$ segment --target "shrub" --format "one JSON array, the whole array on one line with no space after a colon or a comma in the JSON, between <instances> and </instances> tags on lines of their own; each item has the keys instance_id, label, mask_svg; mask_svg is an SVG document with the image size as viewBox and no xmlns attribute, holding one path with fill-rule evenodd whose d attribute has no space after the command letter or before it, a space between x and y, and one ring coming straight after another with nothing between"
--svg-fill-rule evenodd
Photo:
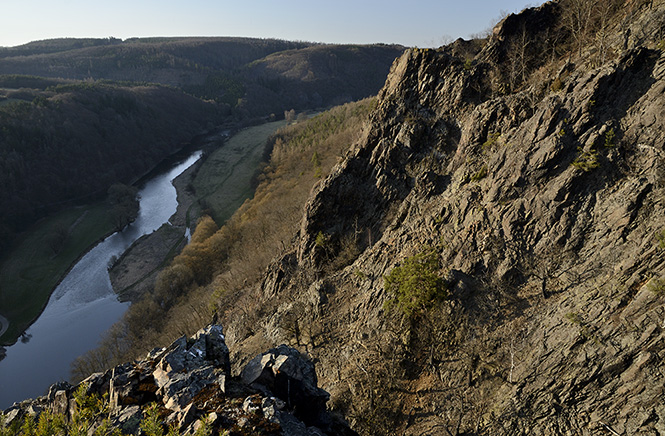
<instances>
[{"instance_id":1,"label":"shrub","mask_svg":"<svg viewBox=\"0 0 665 436\"><path fill-rule=\"evenodd\" d=\"M171 307L178 297L185 294L186 290L194 283L194 275L188 266L181 264L175 264L166 268L159 273L156 280L154 288L154 295L157 302L164 308Z\"/></svg>"},{"instance_id":2,"label":"shrub","mask_svg":"<svg viewBox=\"0 0 665 436\"><path fill-rule=\"evenodd\" d=\"M480 181L488 175L488 169L486 165L483 165L478 172L471 176L471 181L476 182Z\"/></svg>"},{"instance_id":3,"label":"shrub","mask_svg":"<svg viewBox=\"0 0 665 436\"><path fill-rule=\"evenodd\" d=\"M490 149L496 144L499 139L501 135L501 132L494 132L489 134L486 141L483 145L484 150L485 149Z\"/></svg>"},{"instance_id":4,"label":"shrub","mask_svg":"<svg viewBox=\"0 0 665 436\"><path fill-rule=\"evenodd\" d=\"M610 148L615 146L615 141L616 137L615 132L613 128L609 128L605 133L605 140L604 144L606 148L607 147Z\"/></svg>"},{"instance_id":5,"label":"shrub","mask_svg":"<svg viewBox=\"0 0 665 436\"><path fill-rule=\"evenodd\" d=\"M665 228L662 229L656 233L656 238L658 241L658 245L660 249L665 249Z\"/></svg>"},{"instance_id":6,"label":"shrub","mask_svg":"<svg viewBox=\"0 0 665 436\"><path fill-rule=\"evenodd\" d=\"M162 418L160 417L159 410L157 403L153 403L144 409L145 414L140 424L140 428L143 434L147 436L164 436L164 431L162 423Z\"/></svg>"},{"instance_id":7,"label":"shrub","mask_svg":"<svg viewBox=\"0 0 665 436\"><path fill-rule=\"evenodd\" d=\"M190 243L202 243L204 242L213 235L219 230L219 228L212 218L207 215L203 215L198 221L195 230L192 235Z\"/></svg>"},{"instance_id":8,"label":"shrub","mask_svg":"<svg viewBox=\"0 0 665 436\"><path fill-rule=\"evenodd\" d=\"M576 312L567 312L565 316L567 320L568 320L572 323L577 325L581 325L582 323L582 319L578 313Z\"/></svg>"},{"instance_id":9,"label":"shrub","mask_svg":"<svg viewBox=\"0 0 665 436\"><path fill-rule=\"evenodd\" d=\"M328 245L330 238L330 236L325 234L321 231L319 231L316 237L315 242L316 247L322 248L326 248Z\"/></svg>"},{"instance_id":10,"label":"shrub","mask_svg":"<svg viewBox=\"0 0 665 436\"><path fill-rule=\"evenodd\" d=\"M572 163L572 166L581 170L585 172L588 172L595 168L599 167L598 156L598 151L593 149L586 151L579 147L578 150L579 154Z\"/></svg>"},{"instance_id":11,"label":"shrub","mask_svg":"<svg viewBox=\"0 0 665 436\"><path fill-rule=\"evenodd\" d=\"M62 415L55 414L48 410L42 412L39 416L36 428L36 434L42 436L55 435L62 434L66 427L65 425L64 416Z\"/></svg>"},{"instance_id":12,"label":"shrub","mask_svg":"<svg viewBox=\"0 0 665 436\"><path fill-rule=\"evenodd\" d=\"M439 270L438 255L432 248L406 259L402 265L393 269L384 279L384 288L390 296L384 307L389 310L396 306L405 314L409 316L428 309L438 302L448 297L448 291L444 280L436 274Z\"/></svg>"},{"instance_id":13,"label":"shrub","mask_svg":"<svg viewBox=\"0 0 665 436\"><path fill-rule=\"evenodd\" d=\"M655 277L651 279L647 285L647 289L657 295L661 295L665 294L665 278L659 278Z\"/></svg>"},{"instance_id":14,"label":"shrub","mask_svg":"<svg viewBox=\"0 0 665 436\"><path fill-rule=\"evenodd\" d=\"M87 385L80 385L74 393L76 406L72 409L73 415L69 422L65 423L65 416L45 410L40 413L38 419L28 414L21 419L15 419L11 425L5 425L5 416L0 413L0 436L54 436L58 435L77 436L85 436L89 435L100 436L121 436L121 431L117 428L113 427L109 418L109 410L108 393L101 397L97 395L86 395Z\"/></svg>"},{"instance_id":15,"label":"shrub","mask_svg":"<svg viewBox=\"0 0 665 436\"><path fill-rule=\"evenodd\" d=\"M550 88L553 92L557 92L563 89L563 84L560 78L558 76L552 83L550 87Z\"/></svg>"}]
</instances>

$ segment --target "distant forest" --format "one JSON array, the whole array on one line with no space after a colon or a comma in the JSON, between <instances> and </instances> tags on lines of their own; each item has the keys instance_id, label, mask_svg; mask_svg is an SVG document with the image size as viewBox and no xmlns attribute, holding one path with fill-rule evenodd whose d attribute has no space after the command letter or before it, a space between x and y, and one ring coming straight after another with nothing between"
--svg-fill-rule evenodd
<instances>
[{"instance_id":1,"label":"distant forest","mask_svg":"<svg viewBox=\"0 0 665 436\"><path fill-rule=\"evenodd\" d=\"M0 99L0 219L0 240L8 241L14 232L22 230L37 219L63 207L104 197L109 186L117 182L130 183L156 165L160 160L179 149L194 136L221 118L215 105L186 95L181 91L160 86L125 87L115 85L91 85L77 83L56 85L42 90L25 88L4 94Z\"/></svg>"},{"instance_id":2,"label":"distant forest","mask_svg":"<svg viewBox=\"0 0 665 436\"><path fill-rule=\"evenodd\" d=\"M16 47L0 48L0 232L0 253L4 253L14 236L40 218L67 206L102 198L111 184L131 183L196 136L217 125L231 123L238 125L269 117L282 117L285 111L323 108L375 94L383 84L393 60L403 51L401 46L335 46L265 39L233 38L152 38L123 40L108 39L62 39L39 41Z\"/></svg>"},{"instance_id":3,"label":"distant forest","mask_svg":"<svg viewBox=\"0 0 665 436\"><path fill-rule=\"evenodd\" d=\"M136 38L123 41L115 38L101 39L60 39L35 42L13 48L0 48L0 74L15 74L81 80L106 80L161 84L177 87L197 97L214 100L236 109L241 116L261 116L293 108L297 110L332 105L363 98L376 93L383 84L393 60L403 52L403 47L392 45L329 45L268 39L234 38Z\"/></svg>"}]
</instances>

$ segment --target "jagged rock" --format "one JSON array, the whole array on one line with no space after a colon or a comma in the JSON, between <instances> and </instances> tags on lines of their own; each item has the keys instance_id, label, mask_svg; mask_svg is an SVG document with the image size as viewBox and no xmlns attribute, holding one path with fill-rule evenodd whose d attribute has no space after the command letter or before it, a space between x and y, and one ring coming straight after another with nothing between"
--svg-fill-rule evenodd
<instances>
[{"instance_id":1,"label":"jagged rock","mask_svg":"<svg viewBox=\"0 0 665 436\"><path fill-rule=\"evenodd\" d=\"M89 376L80 383L87 386L86 394L88 395L95 394L101 396L109 391L109 383L111 379L111 373L107 371L108 372L102 373L96 373Z\"/></svg>"},{"instance_id":2,"label":"jagged rock","mask_svg":"<svg viewBox=\"0 0 665 436\"><path fill-rule=\"evenodd\" d=\"M212 362L215 367L223 369L226 374L230 375L231 368L230 370L229 350L225 342L225 339L221 325L212 325L198 331L194 337L198 341L203 340L204 347L206 359Z\"/></svg>"},{"instance_id":3,"label":"jagged rock","mask_svg":"<svg viewBox=\"0 0 665 436\"><path fill-rule=\"evenodd\" d=\"M243 410L248 413L255 414L259 413L261 410L261 405L260 398L255 395L246 398L243 402Z\"/></svg>"},{"instance_id":4,"label":"jagged rock","mask_svg":"<svg viewBox=\"0 0 665 436\"><path fill-rule=\"evenodd\" d=\"M202 329L189 341L183 336L170 346L162 350L154 350L149 354L150 359L159 360L152 375L167 408L176 411L181 410L205 387L215 383L222 392L226 392L226 380L230 373L229 351L225 343L222 327L218 325L213 325Z\"/></svg>"},{"instance_id":5,"label":"jagged rock","mask_svg":"<svg viewBox=\"0 0 665 436\"><path fill-rule=\"evenodd\" d=\"M4 423L6 426L10 426L17 420L18 420L22 419L25 414L25 412L18 407L14 407L5 411L4 418L5 419Z\"/></svg>"},{"instance_id":6,"label":"jagged rock","mask_svg":"<svg viewBox=\"0 0 665 436\"><path fill-rule=\"evenodd\" d=\"M73 390L73 386L66 382L58 382L50 387L46 399L50 405L50 412L68 417L69 417L69 410L73 407L71 395L70 394Z\"/></svg>"},{"instance_id":7,"label":"jagged rock","mask_svg":"<svg viewBox=\"0 0 665 436\"><path fill-rule=\"evenodd\" d=\"M267 419L271 419L276 416L277 412L284 410L286 407L286 403L280 399L275 397L267 397L262 400L261 406L261 410L263 414Z\"/></svg>"},{"instance_id":8,"label":"jagged rock","mask_svg":"<svg viewBox=\"0 0 665 436\"><path fill-rule=\"evenodd\" d=\"M190 403L194 397L205 387L217 383L219 378L216 374L216 370L211 366L203 366L202 368L180 373L169 373L165 375L159 368L154 373L160 373L160 377L154 377L159 387L159 392L162 396L165 407L171 410L180 410ZM219 386L217 387L221 392L225 392Z\"/></svg>"},{"instance_id":9,"label":"jagged rock","mask_svg":"<svg viewBox=\"0 0 665 436\"><path fill-rule=\"evenodd\" d=\"M272 375L264 380L263 392L269 387L289 400L290 404L244 384L230 374L229 354L221 326L211 325L199 331L191 338L182 337L169 346L151 351L144 360L120 365L104 373L93 374L80 385L85 387L85 394L99 398L108 393L110 412L91 423L91 433L101 427L103 418L110 418L112 424L126 434L139 434L141 421L145 415L145 408L157 403L158 413L166 414L165 409L172 411L164 421L167 426L174 425L181 434L194 434L205 423L217 433L235 426L268 435L284 434L289 435L321 434L319 430L307 427L312 422L324 424L333 420L326 416L325 403L327 394L316 386L316 376L313 365L296 351L287 347L280 347L270 351L270 364L266 370ZM70 419L78 413L73 394L79 387L64 382L51 386L47 396L19 404L5 412L5 422L9 424L22 419L27 414L37 415L43 410L49 409ZM330 427L329 435L341 434ZM311 417L307 416L308 411L315 414ZM289 383L293 390L288 392Z\"/></svg>"},{"instance_id":10,"label":"jagged rock","mask_svg":"<svg viewBox=\"0 0 665 436\"><path fill-rule=\"evenodd\" d=\"M345 157L315 189L307 202L294 246L270 266L263 284L263 330L243 343L248 349L257 338L286 341L292 338L274 327L287 305L319 303L311 290L319 283L335 284L315 318L330 340L309 350L318 359L319 381L332 395L332 404L355 412L355 425L366 434L595 434L660 434L665 423L662 351L665 338L663 291L648 290L652 279L665 279L665 254L661 244L665 220L665 51L661 42L665 3L623 1L605 29L607 56L601 59L597 40L558 58L556 38L570 36L558 26L579 2L553 1L505 19L480 51L460 44L438 50L409 49L394 64L365 129ZM421 318L396 320L382 307L388 296L381 278L426 247L435 247L450 297ZM514 62L520 34L528 37L530 80L517 86L502 81ZM276 356L256 357L241 373L246 380L270 390ZM343 238L353 238L360 253L352 265L333 270L332 262ZM324 254L316 239L322 233L329 243Z\"/></svg>"},{"instance_id":11,"label":"jagged rock","mask_svg":"<svg viewBox=\"0 0 665 436\"><path fill-rule=\"evenodd\" d=\"M284 402L290 410L295 410L296 416L308 423L315 423L319 421L319 416L325 409L329 396L327 392L317 386L317 379L314 365L306 359L295 349L284 345L280 346L256 357L249 362L241 372L241 377L244 383L270 393Z\"/></svg>"},{"instance_id":12,"label":"jagged rock","mask_svg":"<svg viewBox=\"0 0 665 436\"><path fill-rule=\"evenodd\" d=\"M37 404L29 404L24 410L26 414L35 418L38 418L40 414L44 411L44 409L41 405Z\"/></svg>"},{"instance_id":13,"label":"jagged rock","mask_svg":"<svg viewBox=\"0 0 665 436\"><path fill-rule=\"evenodd\" d=\"M68 416L69 415L69 411L72 406L67 390L58 390L54 392L52 399L50 394L49 396L49 400L51 404L51 411L56 414Z\"/></svg>"},{"instance_id":14,"label":"jagged rock","mask_svg":"<svg viewBox=\"0 0 665 436\"><path fill-rule=\"evenodd\" d=\"M66 382L58 382L49 387L47 398L51 402L55 397L58 392L62 391L67 392L71 391L73 387L70 383Z\"/></svg>"},{"instance_id":15,"label":"jagged rock","mask_svg":"<svg viewBox=\"0 0 665 436\"><path fill-rule=\"evenodd\" d=\"M111 371L109 393L111 409L116 409L124 405L144 404L157 400L156 392L155 380L150 370L143 366L131 364L125 364L116 367Z\"/></svg>"},{"instance_id":16,"label":"jagged rock","mask_svg":"<svg viewBox=\"0 0 665 436\"><path fill-rule=\"evenodd\" d=\"M189 404L177 414L177 426L181 431L186 429L196 420L197 414L197 408L193 404Z\"/></svg>"}]
</instances>

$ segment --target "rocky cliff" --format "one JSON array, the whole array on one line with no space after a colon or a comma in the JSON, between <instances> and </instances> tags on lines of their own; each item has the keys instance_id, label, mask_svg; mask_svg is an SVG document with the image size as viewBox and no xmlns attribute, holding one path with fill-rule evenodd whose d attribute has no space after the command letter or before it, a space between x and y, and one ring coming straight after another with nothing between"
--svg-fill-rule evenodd
<instances>
[{"instance_id":1,"label":"rocky cliff","mask_svg":"<svg viewBox=\"0 0 665 436\"><path fill-rule=\"evenodd\" d=\"M274 307L253 336L229 324L229 340L240 355L260 343L290 339L317 358L321 385L332 394L332 405L345 413L356 429L365 434L665 434L663 266L665 119L665 56L663 46L664 2L607 2L614 8L595 16L597 25L583 42L568 21L574 9L591 2L558 1L504 19L486 45L471 58L461 42L436 50L408 50L393 66L365 132L332 174L320 183L307 204L298 240L269 270L261 287L263 313ZM383 305L393 297L386 289L384 277L419 254L436 252L437 274L445 280L448 297L441 301L427 301L417 313L406 316Z\"/></svg>"}]
</instances>

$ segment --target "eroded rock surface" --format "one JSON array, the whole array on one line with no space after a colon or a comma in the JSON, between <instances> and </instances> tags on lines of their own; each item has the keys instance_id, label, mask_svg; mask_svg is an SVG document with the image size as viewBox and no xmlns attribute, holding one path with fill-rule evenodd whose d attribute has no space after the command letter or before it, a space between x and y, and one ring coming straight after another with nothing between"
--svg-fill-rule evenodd
<instances>
[{"instance_id":1,"label":"eroded rock surface","mask_svg":"<svg viewBox=\"0 0 665 436\"><path fill-rule=\"evenodd\" d=\"M529 44L545 49L563 10L574 2L555 1L506 19L474 60L459 58L460 45L434 50L411 49L395 62L364 132L345 158L317 188L306 206L298 239L290 251L272 265L263 284L264 308L274 304L274 314L298 313L305 320L295 328L264 319L264 329L244 341L248 348L260 338L298 342L316 358L321 385L331 393L332 403L352 417L352 424L364 432L390 434L390 426L405 434L665 434L665 284L665 252L661 243L665 226L665 56L662 41L664 2L623 2L607 34L612 53L601 60L593 45L582 47L546 76L510 91L509 86L491 88L491 63L514 67L515 34L529 32ZM397 319L385 309L384 277L407 258L430 248L435 250L450 292L448 300L416 319ZM358 255L334 271L330 260L344 256L351 240ZM539 53L533 62L545 68L548 58ZM313 300L311 290L317 282L321 295ZM303 339L306 327L314 336Z\"/></svg>"}]
</instances>

